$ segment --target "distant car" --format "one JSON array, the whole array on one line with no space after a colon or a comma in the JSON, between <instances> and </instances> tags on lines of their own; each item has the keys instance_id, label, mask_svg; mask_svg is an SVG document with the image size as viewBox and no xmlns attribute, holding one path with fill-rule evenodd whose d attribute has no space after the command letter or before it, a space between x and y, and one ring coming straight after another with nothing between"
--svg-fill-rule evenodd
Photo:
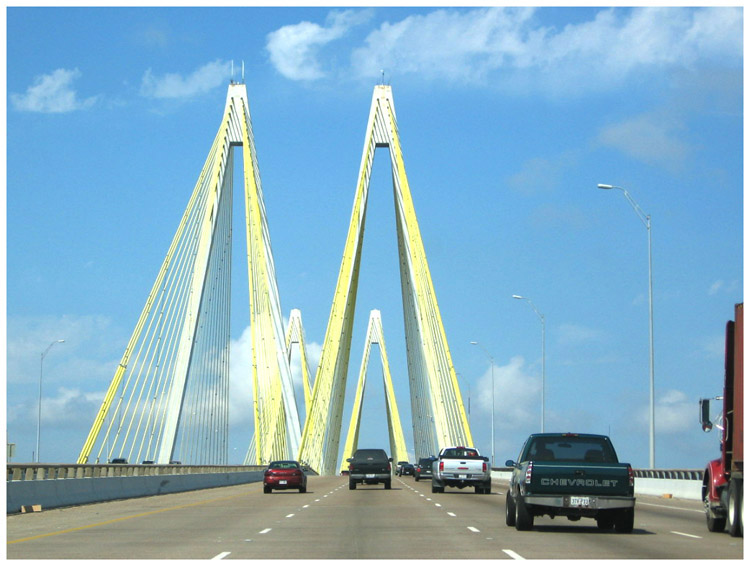
<instances>
[{"instance_id":1,"label":"distant car","mask_svg":"<svg viewBox=\"0 0 750 566\"><path fill-rule=\"evenodd\" d=\"M403 462L398 462L397 474L398 476L409 475L414 475L414 465L405 461L401 461Z\"/></svg>"},{"instance_id":2,"label":"distant car","mask_svg":"<svg viewBox=\"0 0 750 566\"><path fill-rule=\"evenodd\" d=\"M289 460L275 461L270 463L264 473L263 483L264 493L270 493L274 490L298 489L300 493L306 493L307 477L298 462Z\"/></svg>"},{"instance_id":3,"label":"distant car","mask_svg":"<svg viewBox=\"0 0 750 566\"><path fill-rule=\"evenodd\" d=\"M432 479L433 476L432 471L432 464L436 459L433 455L433 457L424 458L420 458L414 470L414 475L415 481L419 481L421 479Z\"/></svg>"},{"instance_id":4,"label":"distant car","mask_svg":"<svg viewBox=\"0 0 750 566\"><path fill-rule=\"evenodd\" d=\"M155 461L151 460L143 460L142 463L142 465L151 465L155 464Z\"/></svg>"},{"instance_id":5,"label":"distant car","mask_svg":"<svg viewBox=\"0 0 750 566\"><path fill-rule=\"evenodd\" d=\"M128 464L128 462L126 458L114 458L109 462L112 464Z\"/></svg>"}]
</instances>

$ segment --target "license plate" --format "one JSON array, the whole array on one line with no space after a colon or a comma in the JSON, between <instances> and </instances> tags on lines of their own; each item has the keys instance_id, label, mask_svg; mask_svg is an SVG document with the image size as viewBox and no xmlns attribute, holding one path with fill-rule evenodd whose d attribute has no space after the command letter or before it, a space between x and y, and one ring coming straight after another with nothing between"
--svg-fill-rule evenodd
<instances>
[{"instance_id":1,"label":"license plate","mask_svg":"<svg viewBox=\"0 0 750 566\"><path fill-rule=\"evenodd\" d=\"M366 478L369 479L375 478L375 474L366 474Z\"/></svg>"},{"instance_id":2,"label":"license plate","mask_svg":"<svg viewBox=\"0 0 750 566\"><path fill-rule=\"evenodd\" d=\"M466 479L467 477L467 475L465 474L458 474L458 476L456 476L460 479Z\"/></svg>"},{"instance_id":3,"label":"license plate","mask_svg":"<svg viewBox=\"0 0 750 566\"><path fill-rule=\"evenodd\" d=\"M280 480L279 483L280 484L282 485L287 484L287 480Z\"/></svg>"},{"instance_id":4,"label":"license plate","mask_svg":"<svg viewBox=\"0 0 750 566\"><path fill-rule=\"evenodd\" d=\"M590 504L590 497L570 497L570 506L575 507L588 507Z\"/></svg>"}]
</instances>

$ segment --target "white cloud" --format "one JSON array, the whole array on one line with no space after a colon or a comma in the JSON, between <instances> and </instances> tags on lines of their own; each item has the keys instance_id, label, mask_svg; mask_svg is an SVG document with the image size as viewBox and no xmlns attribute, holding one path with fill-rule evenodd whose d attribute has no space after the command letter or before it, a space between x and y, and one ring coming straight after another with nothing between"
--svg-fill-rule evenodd
<instances>
[{"instance_id":1,"label":"white cloud","mask_svg":"<svg viewBox=\"0 0 750 566\"><path fill-rule=\"evenodd\" d=\"M15 109L22 111L46 113L64 113L91 108L97 101L98 97L91 97L81 100L73 86L73 81L81 76L81 72L77 69L68 70L64 69L58 69L49 74L35 77L33 85L28 88L24 95L11 93L10 99Z\"/></svg>"},{"instance_id":2,"label":"white cloud","mask_svg":"<svg viewBox=\"0 0 750 566\"><path fill-rule=\"evenodd\" d=\"M684 433L684 431L697 426L697 400L689 400L686 394L680 391L674 390L668 390L657 400L655 410L655 427L658 434L663 434Z\"/></svg>"},{"instance_id":3,"label":"white cloud","mask_svg":"<svg viewBox=\"0 0 750 566\"><path fill-rule=\"evenodd\" d=\"M226 83L231 73L231 62L218 60L203 65L185 77L177 73L168 73L160 77L155 76L149 68L142 77L141 91L142 95L150 98L167 99L187 98L202 94Z\"/></svg>"},{"instance_id":4,"label":"white cloud","mask_svg":"<svg viewBox=\"0 0 750 566\"><path fill-rule=\"evenodd\" d=\"M602 337L602 331L579 325L569 324L560 324L558 331L558 339L561 344L568 346L600 341Z\"/></svg>"},{"instance_id":5,"label":"white cloud","mask_svg":"<svg viewBox=\"0 0 750 566\"><path fill-rule=\"evenodd\" d=\"M719 279L710 286L708 291L708 295L715 295L720 292L722 292L726 294L731 293L735 293L739 287L739 284L737 280L733 280L729 282Z\"/></svg>"},{"instance_id":6,"label":"white cloud","mask_svg":"<svg viewBox=\"0 0 750 566\"><path fill-rule=\"evenodd\" d=\"M481 8L468 10L440 9L424 14L410 15L399 21L385 22L369 33L361 45L352 49L349 69L336 59L336 53L322 53L321 49L344 36L359 12L334 12L326 26L308 22L285 26L269 34L267 46L273 65L285 76L294 80L316 80L332 74L322 63L324 56L329 69L340 63L340 74L370 80L384 69L389 76L419 75L420 79L447 81L468 84L494 84L505 90L520 92L537 91L547 94L576 93L584 90L608 90L622 85L633 72L652 72L655 78L670 68L691 68L702 65L742 69L742 10L738 8L667 8L607 9L598 11L593 19L559 29L540 23L537 11L531 8Z\"/></svg>"},{"instance_id":7,"label":"white cloud","mask_svg":"<svg viewBox=\"0 0 750 566\"><path fill-rule=\"evenodd\" d=\"M325 27L315 23L305 21L298 24L288 25L268 34L266 47L272 63L281 74L292 80L313 80L327 76L319 60L320 52L322 48L347 34L352 27L361 23L370 17L370 11L353 10L330 12Z\"/></svg>"},{"instance_id":8,"label":"white cloud","mask_svg":"<svg viewBox=\"0 0 750 566\"><path fill-rule=\"evenodd\" d=\"M635 159L651 165L663 165L672 170L678 169L684 165L690 153L690 147L683 141L684 137L685 125L678 120L650 114L643 114L617 124L610 125L602 129L598 136L598 141L603 145L613 147Z\"/></svg>"},{"instance_id":9,"label":"white cloud","mask_svg":"<svg viewBox=\"0 0 750 566\"><path fill-rule=\"evenodd\" d=\"M523 356L514 356L506 366L494 366L495 400L496 429L509 430L528 429L530 424L537 422L539 414L539 402L541 391L541 379L526 374L524 368L525 362ZM478 382L477 391L473 391L473 401L472 406L489 415L492 410L492 367L488 369Z\"/></svg>"}]
</instances>

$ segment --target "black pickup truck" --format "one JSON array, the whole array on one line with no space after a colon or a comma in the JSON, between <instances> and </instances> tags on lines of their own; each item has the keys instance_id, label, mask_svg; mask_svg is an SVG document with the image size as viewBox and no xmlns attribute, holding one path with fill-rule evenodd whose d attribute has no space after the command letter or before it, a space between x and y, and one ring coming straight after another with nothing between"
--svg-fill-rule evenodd
<instances>
[{"instance_id":1,"label":"black pickup truck","mask_svg":"<svg viewBox=\"0 0 750 566\"><path fill-rule=\"evenodd\" d=\"M600 529L614 529L618 532L628 533L633 531L635 502L634 493L634 475L630 464L618 462L617 456L609 438L601 435L565 433L561 434L532 434L525 443L516 462L508 460L505 465L513 468L509 489L506 496L506 524L520 530L532 529L535 516L547 515L551 517L564 516L573 521L586 517L595 519Z\"/></svg>"},{"instance_id":2,"label":"black pickup truck","mask_svg":"<svg viewBox=\"0 0 750 566\"><path fill-rule=\"evenodd\" d=\"M392 458L389 458L384 450L380 449L358 449L351 458L346 459L349 464L349 490L355 490L357 483L372 484L383 483L386 490L391 488L391 466Z\"/></svg>"}]
</instances>

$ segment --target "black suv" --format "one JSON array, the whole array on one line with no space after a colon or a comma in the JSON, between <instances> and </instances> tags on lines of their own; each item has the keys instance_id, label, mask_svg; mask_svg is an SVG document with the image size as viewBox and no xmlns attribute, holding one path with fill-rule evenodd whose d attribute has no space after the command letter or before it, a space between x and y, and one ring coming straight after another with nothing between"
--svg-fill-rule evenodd
<instances>
[{"instance_id":1,"label":"black suv","mask_svg":"<svg viewBox=\"0 0 750 566\"><path fill-rule=\"evenodd\" d=\"M349 490L355 490L357 483L371 484L384 483L385 489L391 489L391 466L392 458L389 458L384 450L380 449L358 449L351 458L346 459L349 464Z\"/></svg>"},{"instance_id":2,"label":"black suv","mask_svg":"<svg viewBox=\"0 0 750 566\"><path fill-rule=\"evenodd\" d=\"M433 463L437 458L433 456L426 458L420 458L417 465L415 467L414 476L416 481L418 481L425 478L430 479L433 477L432 471L432 467Z\"/></svg>"}]
</instances>

